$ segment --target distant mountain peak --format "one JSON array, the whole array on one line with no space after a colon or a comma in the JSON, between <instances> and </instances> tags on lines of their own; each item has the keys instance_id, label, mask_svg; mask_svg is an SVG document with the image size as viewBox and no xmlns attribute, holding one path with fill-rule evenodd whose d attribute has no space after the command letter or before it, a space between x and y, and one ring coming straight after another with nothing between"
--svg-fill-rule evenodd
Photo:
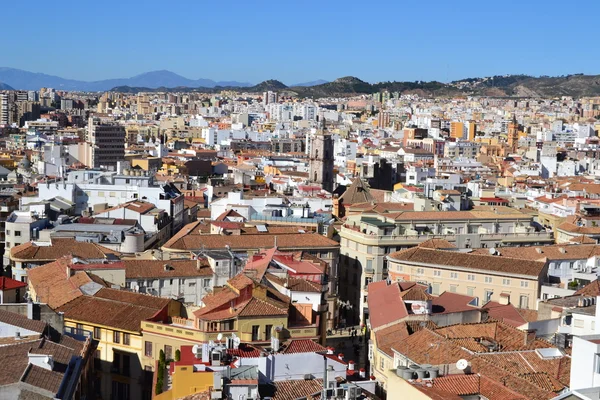
<instances>
[{"instance_id":1,"label":"distant mountain peak","mask_svg":"<svg viewBox=\"0 0 600 400\"><path fill-rule=\"evenodd\" d=\"M354 76L344 76L346 77L342 77L335 80L334 83L353 84L362 84L367 83Z\"/></svg>"}]
</instances>

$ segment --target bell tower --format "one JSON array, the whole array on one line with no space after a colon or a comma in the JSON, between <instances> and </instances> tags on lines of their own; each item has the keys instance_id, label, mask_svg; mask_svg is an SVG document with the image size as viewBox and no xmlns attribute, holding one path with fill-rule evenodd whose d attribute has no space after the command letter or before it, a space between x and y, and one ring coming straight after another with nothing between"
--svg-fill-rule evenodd
<instances>
[{"instance_id":1,"label":"bell tower","mask_svg":"<svg viewBox=\"0 0 600 400\"><path fill-rule=\"evenodd\" d=\"M331 193L333 190L334 183L333 168L334 164L333 159L333 151L334 147L332 138L330 134L326 132L324 118L321 120L321 127L313 137L310 150L309 171L309 179L311 182L320 184L323 189Z\"/></svg>"}]
</instances>

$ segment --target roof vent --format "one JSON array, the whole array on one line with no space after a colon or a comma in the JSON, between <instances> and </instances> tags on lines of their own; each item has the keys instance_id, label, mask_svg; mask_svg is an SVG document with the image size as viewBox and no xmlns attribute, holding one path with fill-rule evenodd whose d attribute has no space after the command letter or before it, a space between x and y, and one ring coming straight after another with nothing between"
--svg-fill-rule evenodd
<instances>
[{"instance_id":1,"label":"roof vent","mask_svg":"<svg viewBox=\"0 0 600 400\"><path fill-rule=\"evenodd\" d=\"M537 249L536 247L536 252L540 254L544 253L543 252L543 250L542 249L538 247Z\"/></svg>"},{"instance_id":2,"label":"roof vent","mask_svg":"<svg viewBox=\"0 0 600 400\"><path fill-rule=\"evenodd\" d=\"M564 247L560 247L559 250L562 254L565 254L566 253L566 249Z\"/></svg>"}]
</instances>

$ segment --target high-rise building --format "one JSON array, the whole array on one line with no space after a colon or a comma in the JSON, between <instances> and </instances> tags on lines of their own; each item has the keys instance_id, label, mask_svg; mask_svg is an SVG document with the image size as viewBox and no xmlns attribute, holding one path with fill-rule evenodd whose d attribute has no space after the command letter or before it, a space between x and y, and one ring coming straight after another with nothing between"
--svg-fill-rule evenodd
<instances>
[{"instance_id":1,"label":"high-rise building","mask_svg":"<svg viewBox=\"0 0 600 400\"><path fill-rule=\"evenodd\" d=\"M450 137L457 139L463 139L464 137L465 126L463 122L453 121L450 125Z\"/></svg>"},{"instance_id":2,"label":"high-rise building","mask_svg":"<svg viewBox=\"0 0 600 400\"><path fill-rule=\"evenodd\" d=\"M12 96L8 93L0 93L0 125L5 125L9 124L9 119L10 101Z\"/></svg>"},{"instance_id":3,"label":"high-rise building","mask_svg":"<svg viewBox=\"0 0 600 400\"><path fill-rule=\"evenodd\" d=\"M320 184L323 189L329 192L333 192L334 180L333 170L334 164L334 159L333 152L334 148L333 144L333 140L330 134L325 133L323 129L318 132L312 138L312 142L310 147L309 178L312 182Z\"/></svg>"},{"instance_id":4,"label":"high-rise building","mask_svg":"<svg viewBox=\"0 0 600 400\"><path fill-rule=\"evenodd\" d=\"M111 168L116 168L117 162L125 160L125 143L126 131L124 127L114 123L104 123L98 118L91 117L88 124L87 141L90 147L90 159L88 165L94 168L104 167Z\"/></svg>"},{"instance_id":5,"label":"high-rise building","mask_svg":"<svg viewBox=\"0 0 600 400\"><path fill-rule=\"evenodd\" d=\"M474 141L476 133L477 126L475 122L476 121L469 121L468 124L468 130L467 137L469 141Z\"/></svg>"}]
</instances>

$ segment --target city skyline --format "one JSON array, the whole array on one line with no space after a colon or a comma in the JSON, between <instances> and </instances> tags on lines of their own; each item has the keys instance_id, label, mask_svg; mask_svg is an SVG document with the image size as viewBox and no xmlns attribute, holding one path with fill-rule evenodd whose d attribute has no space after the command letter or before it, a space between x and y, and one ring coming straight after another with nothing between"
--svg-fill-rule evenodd
<instances>
[{"instance_id":1,"label":"city skyline","mask_svg":"<svg viewBox=\"0 0 600 400\"><path fill-rule=\"evenodd\" d=\"M509 2L501 9L467 0L452 5L437 1L415 4L380 3L372 8L373 19L357 3L332 1L325 4L305 2L302 7L265 1L258 5L234 2L228 7L212 4L178 3L177 7L165 8L163 3L150 2L142 8L135 4L123 4L110 1L100 4L89 4L84 8L69 0L64 7L44 10L13 3L5 8L7 31L19 31L21 14L38 23L28 25L28 35L16 35L11 38L11 51L3 62L4 66L80 80L90 81L133 76L150 71L168 70L192 79L231 80L256 83L269 79L277 79L287 84L324 79L330 81L343 76L355 76L367 82L433 80L444 82L471 77L513 74L541 75L592 74L600 56L588 50L587 40L574 40L571 31L584 38L593 32L593 10L600 8L598 4L587 0L577 9L553 8L551 3L536 1L524 3ZM376 17L383 11L398 18L385 22ZM551 31L552 21L560 23L556 32ZM38 38L58 38L51 41Z\"/></svg>"}]
</instances>

